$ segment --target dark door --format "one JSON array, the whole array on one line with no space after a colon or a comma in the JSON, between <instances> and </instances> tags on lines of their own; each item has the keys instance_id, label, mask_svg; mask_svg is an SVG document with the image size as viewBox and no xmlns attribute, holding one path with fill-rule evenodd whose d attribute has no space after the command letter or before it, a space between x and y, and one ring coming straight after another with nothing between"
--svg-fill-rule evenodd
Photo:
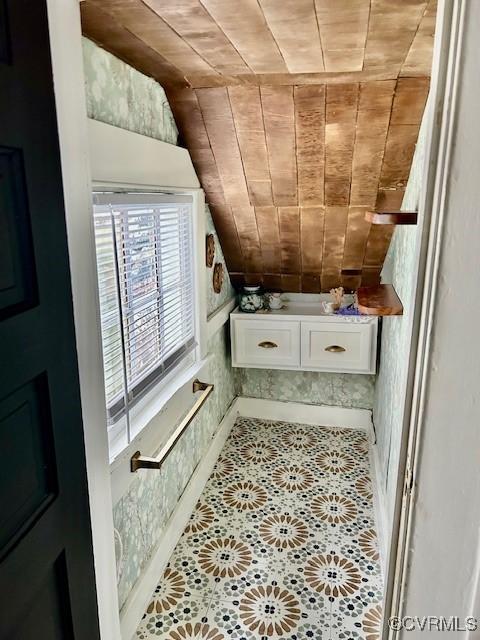
<instances>
[{"instance_id":1,"label":"dark door","mask_svg":"<svg viewBox=\"0 0 480 640\"><path fill-rule=\"evenodd\" d=\"M55 640L59 639L94 640L99 638L82 426L68 256L46 7L45 0L0 0L0 640Z\"/></svg>"}]
</instances>

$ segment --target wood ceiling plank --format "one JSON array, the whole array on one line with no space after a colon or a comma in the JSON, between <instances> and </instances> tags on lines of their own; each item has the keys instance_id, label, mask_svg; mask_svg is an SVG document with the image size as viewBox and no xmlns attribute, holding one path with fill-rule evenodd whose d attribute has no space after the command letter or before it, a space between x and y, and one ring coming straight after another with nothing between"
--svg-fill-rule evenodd
<instances>
[{"instance_id":1,"label":"wood ceiling plank","mask_svg":"<svg viewBox=\"0 0 480 640\"><path fill-rule=\"evenodd\" d=\"M282 274L281 278L282 284L282 290L285 292L290 292L295 293L301 291L301 278L300 274Z\"/></svg>"},{"instance_id":2,"label":"wood ceiling plank","mask_svg":"<svg viewBox=\"0 0 480 640\"><path fill-rule=\"evenodd\" d=\"M244 279L245 285L262 286L264 283L264 278L262 273L245 273L244 275Z\"/></svg>"},{"instance_id":3,"label":"wood ceiling plank","mask_svg":"<svg viewBox=\"0 0 480 640\"><path fill-rule=\"evenodd\" d=\"M429 91L430 79L427 77L423 78L399 78L397 84L393 104L391 122L392 125L402 125L413 124L418 125L422 119Z\"/></svg>"},{"instance_id":4,"label":"wood ceiling plank","mask_svg":"<svg viewBox=\"0 0 480 640\"><path fill-rule=\"evenodd\" d=\"M217 75L189 74L188 83L193 88L206 88L210 87L247 85L252 86L287 86L329 84L346 84L397 79L398 72L385 68L365 71L343 72L297 73L270 73L231 75Z\"/></svg>"},{"instance_id":5,"label":"wood ceiling plank","mask_svg":"<svg viewBox=\"0 0 480 640\"><path fill-rule=\"evenodd\" d=\"M361 284L361 278L362 280L361 272L358 274L346 272L344 274L342 271L342 285L346 292L355 292Z\"/></svg>"},{"instance_id":6,"label":"wood ceiling plank","mask_svg":"<svg viewBox=\"0 0 480 640\"><path fill-rule=\"evenodd\" d=\"M325 211L323 207L301 207L300 214L300 230L301 244L302 274L307 274L313 276L319 277L322 269L323 247L325 216Z\"/></svg>"},{"instance_id":7,"label":"wood ceiling plank","mask_svg":"<svg viewBox=\"0 0 480 640\"><path fill-rule=\"evenodd\" d=\"M215 227L218 235L229 273L236 272L243 272L244 268L243 256L236 226L234 218L230 206L210 205L210 210Z\"/></svg>"},{"instance_id":8,"label":"wood ceiling plank","mask_svg":"<svg viewBox=\"0 0 480 640\"><path fill-rule=\"evenodd\" d=\"M192 148L189 151L194 167L204 191L207 204L218 205L226 205L225 197L217 166L211 148L205 149L198 149Z\"/></svg>"},{"instance_id":9,"label":"wood ceiling plank","mask_svg":"<svg viewBox=\"0 0 480 640\"><path fill-rule=\"evenodd\" d=\"M412 161L418 136L419 129L419 125L391 125L389 128L380 179L380 189L396 188L404 189L408 180Z\"/></svg>"},{"instance_id":10,"label":"wood ceiling plank","mask_svg":"<svg viewBox=\"0 0 480 640\"><path fill-rule=\"evenodd\" d=\"M267 206L273 202L273 200L270 177L267 181L262 181L248 180L247 185L250 197L251 204L255 206ZM254 135L249 135L250 142L252 146L259 144L258 137ZM252 136L257 139L252 140Z\"/></svg>"},{"instance_id":11,"label":"wood ceiling plank","mask_svg":"<svg viewBox=\"0 0 480 640\"><path fill-rule=\"evenodd\" d=\"M370 8L370 0L315 0L315 4L324 58L325 70L330 72L343 71L362 71Z\"/></svg>"},{"instance_id":12,"label":"wood ceiling plank","mask_svg":"<svg viewBox=\"0 0 480 640\"><path fill-rule=\"evenodd\" d=\"M263 263L257 224L254 207L247 205L245 206L232 206L232 211L239 237L244 263L245 272L252 273L263 273Z\"/></svg>"},{"instance_id":13,"label":"wood ceiling plank","mask_svg":"<svg viewBox=\"0 0 480 640\"><path fill-rule=\"evenodd\" d=\"M317 204L322 205L324 201L325 127L325 85L313 85L311 86L298 86L294 88L296 146L298 181L298 195L299 205L306 206L310 204Z\"/></svg>"},{"instance_id":14,"label":"wood ceiling plank","mask_svg":"<svg viewBox=\"0 0 480 640\"><path fill-rule=\"evenodd\" d=\"M282 274L298 274L301 270L300 243L300 212L299 207L278 207L278 215L280 235L280 242Z\"/></svg>"},{"instance_id":15,"label":"wood ceiling plank","mask_svg":"<svg viewBox=\"0 0 480 640\"><path fill-rule=\"evenodd\" d=\"M188 88L168 91L167 95L180 135L180 140L186 144L196 171L205 193L207 204L225 205L225 198L217 167L195 91Z\"/></svg>"},{"instance_id":16,"label":"wood ceiling plank","mask_svg":"<svg viewBox=\"0 0 480 640\"><path fill-rule=\"evenodd\" d=\"M435 33L437 5L437 0L429 0L418 29L404 63L400 72L400 76L430 76L431 72L434 33Z\"/></svg>"},{"instance_id":17,"label":"wood ceiling plank","mask_svg":"<svg viewBox=\"0 0 480 640\"><path fill-rule=\"evenodd\" d=\"M267 206L265 207L256 207L255 210L263 262L265 271L272 274L281 273L281 254L279 249L280 245L280 234L277 208L273 206Z\"/></svg>"},{"instance_id":18,"label":"wood ceiling plank","mask_svg":"<svg viewBox=\"0 0 480 640\"><path fill-rule=\"evenodd\" d=\"M364 267L382 267L395 228L394 225L372 225L370 230L365 252Z\"/></svg>"},{"instance_id":19,"label":"wood ceiling plank","mask_svg":"<svg viewBox=\"0 0 480 640\"><path fill-rule=\"evenodd\" d=\"M365 51L364 69L383 68L387 67L398 74L406 58L427 5L426 0L382 0L372 0Z\"/></svg>"},{"instance_id":20,"label":"wood ceiling plank","mask_svg":"<svg viewBox=\"0 0 480 640\"><path fill-rule=\"evenodd\" d=\"M348 211L348 207L344 206L327 206L325 209L325 220L323 250L322 268L321 277L321 287L322 291L329 291L331 288L341 286L342 282L341 270L343 258Z\"/></svg>"},{"instance_id":21,"label":"wood ceiling plank","mask_svg":"<svg viewBox=\"0 0 480 640\"><path fill-rule=\"evenodd\" d=\"M189 150L194 149L210 149L210 143L197 97L195 91L189 88L167 90L167 97L180 133L181 137Z\"/></svg>"},{"instance_id":22,"label":"wood ceiling plank","mask_svg":"<svg viewBox=\"0 0 480 640\"><path fill-rule=\"evenodd\" d=\"M361 269L363 264L366 247L371 225L371 223L365 220L365 214L369 207L360 207L350 206L348 212L348 216L343 258L342 265L342 270L354 270Z\"/></svg>"},{"instance_id":23,"label":"wood ceiling plank","mask_svg":"<svg viewBox=\"0 0 480 640\"><path fill-rule=\"evenodd\" d=\"M89 0L92 4L103 9L111 15L122 25L152 49L157 52L184 74L195 73L201 73L216 74L215 70L200 56L168 25L140 0Z\"/></svg>"},{"instance_id":24,"label":"wood ceiling plank","mask_svg":"<svg viewBox=\"0 0 480 640\"><path fill-rule=\"evenodd\" d=\"M350 206L367 206L371 208L375 207L380 176L391 112L393 96L395 88L395 81L378 82L361 84L352 167L352 173L350 197Z\"/></svg>"},{"instance_id":25,"label":"wood ceiling plank","mask_svg":"<svg viewBox=\"0 0 480 640\"><path fill-rule=\"evenodd\" d=\"M363 60L364 56L364 49L351 49L349 50L341 50L337 51L333 50L327 50L324 54L325 65L329 72L341 72L347 69L354 71L362 71Z\"/></svg>"},{"instance_id":26,"label":"wood ceiling plank","mask_svg":"<svg viewBox=\"0 0 480 640\"><path fill-rule=\"evenodd\" d=\"M289 72L276 43L267 25L263 14L256 0L243 0L241 7L229 1L223 0L201 0L204 6L251 69L256 73L278 73Z\"/></svg>"},{"instance_id":27,"label":"wood ceiling plank","mask_svg":"<svg viewBox=\"0 0 480 640\"><path fill-rule=\"evenodd\" d=\"M321 283L320 276L317 276L309 274L301 274L301 293L321 293Z\"/></svg>"},{"instance_id":28,"label":"wood ceiling plank","mask_svg":"<svg viewBox=\"0 0 480 640\"><path fill-rule=\"evenodd\" d=\"M390 126L388 132L379 185L376 207L386 210L394 205L402 195L408 179L421 121L429 89L429 78L400 78L397 83L396 92L393 102ZM398 191L397 196L387 192L392 190ZM387 204L381 201L388 198Z\"/></svg>"},{"instance_id":29,"label":"wood ceiling plank","mask_svg":"<svg viewBox=\"0 0 480 640\"><path fill-rule=\"evenodd\" d=\"M381 188L378 190L375 210L380 211L398 211L401 207L405 192L405 188Z\"/></svg>"},{"instance_id":30,"label":"wood ceiling plank","mask_svg":"<svg viewBox=\"0 0 480 640\"><path fill-rule=\"evenodd\" d=\"M322 51L314 4L311 0L273 0L259 0L268 25L277 43L289 71L293 73L307 73L324 71Z\"/></svg>"},{"instance_id":31,"label":"wood ceiling plank","mask_svg":"<svg viewBox=\"0 0 480 640\"><path fill-rule=\"evenodd\" d=\"M293 92L293 87L261 87L261 97L263 112L274 204L278 206L286 206L297 205L298 200L297 191L297 170L295 140L295 122Z\"/></svg>"},{"instance_id":32,"label":"wood ceiling plank","mask_svg":"<svg viewBox=\"0 0 480 640\"><path fill-rule=\"evenodd\" d=\"M267 274L269 273L263 275L263 285L266 291L277 291L281 292L283 290L282 285L282 276L279 274Z\"/></svg>"},{"instance_id":33,"label":"wood ceiling plank","mask_svg":"<svg viewBox=\"0 0 480 640\"><path fill-rule=\"evenodd\" d=\"M230 280L235 289L238 291L242 288L245 283L245 277L243 273L241 272L234 272L229 270L229 272Z\"/></svg>"},{"instance_id":34,"label":"wood ceiling plank","mask_svg":"<svg viewBox=\"0 0 480 640\"><path fill-rule=\"evenodd\" d=\"M252 72L214 20L198 0L153 0L142 0L173 29L204 59L218 72L233 75Z\"/></svg>"},{"instance_id":35,"label":"wood ceiling plank","mask_svg":"<svg viewBox=\"0 0 480 640\"><path fill-rule=\"evenodd\" d=\"M259 88L255 87L230 87L228 91L232 112L250 197L251 204L257 206L267 206L273 204L273 200L263 117L262 107Z\"/></svg>"},{"instance_id":36,"label":"wood ceiling plank","mask_svg":"<svg viewBox=\"0 0 480 640\"><path fill-rule=\"evenodd\" d=\"M358 84L347 84L345 85L328 85L326 95L325 153L325 205L330 206L348 206L350 195L351 176L356 124L358 96Z\"/></svg>"},{"instance_id":37,"label":"wood ceiling plank","mask_svg":"<svg viewBox=\"0 0 480 640\"><path fill-rule=\"evenodd\" d=\"M200 89L196 90L197 97L216 163L227 203L231 205L243 205L248 206L250 202L241 158L228 95L226 88L215 88L213 89Z\"/></svg>"},{"instance_id":38,"label":"wood ceiling plank","mask_svg":"<svg viewBox=\"0 0 480 640\"><path fill-rule=\"evenodd\" d=\"M83 34L130 65L159 82L165 88L179 86L185 86L186 82L180 70L148 46L139 38L127 30L108 13L103 10L98 4L90 1L83 1L80 5Z\"/></svg>"},{"instance_id":39,"label":"wood ceiling plank","mask_svg":"<svg viewBox=\"0 0 480 640\"><path fill-rule=\"evenodd\" d=\"M381 267L365 267L362 269L361 280L361 286L375 286L380 284Z\"/></svg>"}]
</instances>

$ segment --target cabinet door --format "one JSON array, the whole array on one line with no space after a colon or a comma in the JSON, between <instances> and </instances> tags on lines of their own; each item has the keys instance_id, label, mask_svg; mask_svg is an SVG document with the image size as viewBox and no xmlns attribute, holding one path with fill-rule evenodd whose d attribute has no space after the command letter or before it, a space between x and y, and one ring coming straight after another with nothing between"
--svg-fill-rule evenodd
<instances>
[{"instance_id":1,"label":"cabinet door","mask_svg":"<svg viewBox=\"0 0 480 640\"><path fill-rule=\"evenodd\" d=\"M368 373L375 373L375 324L301 322L301 367L307 369L316 369L326 371Z\"/></svg>"},{"instance_id":2,"label":"cabinet door","mask_svg":"<svg viewBox=\"0 0 480 640\"><path fill-rule=\"evenodd\" d=\"M300 366L300 323L285 321L265 321L241 319L233 321L233 366L258 367L292 368Z\"/></svg>"}]
</instances>

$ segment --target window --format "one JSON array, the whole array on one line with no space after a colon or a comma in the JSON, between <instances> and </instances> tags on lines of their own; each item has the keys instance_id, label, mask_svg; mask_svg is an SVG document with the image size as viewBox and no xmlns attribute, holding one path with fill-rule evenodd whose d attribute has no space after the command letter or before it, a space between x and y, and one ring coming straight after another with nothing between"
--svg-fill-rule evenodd
<instances>
[{"instance_id":1,"label":"window","mask_svg":"<svg viewBox=\"0 0 480 640\"><path fill-rule=\"evenodd\" d=\"M131 409L146 392L156 385L191 354L196 347L194 305L192 198L188 196L135 193L94 193L94 220L107 412L109 430L113 432L117 450L129 443L132 436Z\"/></svg>"}]
</instances>

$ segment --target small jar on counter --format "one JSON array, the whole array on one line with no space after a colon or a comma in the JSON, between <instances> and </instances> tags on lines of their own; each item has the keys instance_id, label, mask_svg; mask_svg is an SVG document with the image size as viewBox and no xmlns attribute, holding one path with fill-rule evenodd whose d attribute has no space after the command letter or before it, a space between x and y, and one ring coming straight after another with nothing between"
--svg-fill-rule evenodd
<instances>
[{"instance_id":1,"label":"small jar on counter","mask_svg":"<svg viewBox=\"0 0 480 640\"><path fill-rule=\"evenodd\" d=\"M253 313L264 308L264 298L262 294L260 286L251 286L245 285L242 289L239 300L239 306L241 311L249 313Z\"/></svg>"}]
</instances>

